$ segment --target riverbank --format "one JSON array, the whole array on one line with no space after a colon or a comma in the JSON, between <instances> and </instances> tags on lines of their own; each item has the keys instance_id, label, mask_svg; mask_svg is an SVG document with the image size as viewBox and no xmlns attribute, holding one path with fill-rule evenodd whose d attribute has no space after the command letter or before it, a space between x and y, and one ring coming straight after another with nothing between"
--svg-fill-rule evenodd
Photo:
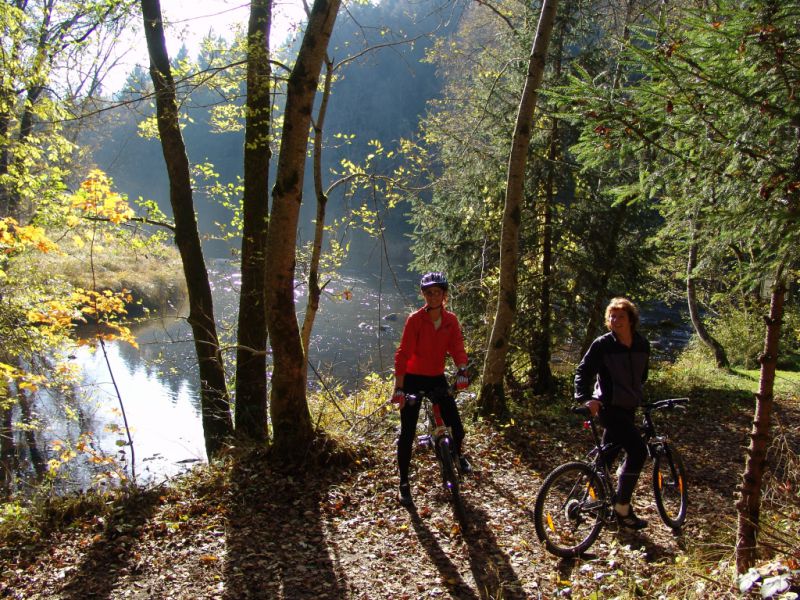
<instances>
[{"instance_id":1,"label":"riverbank","mask_svg":"<svg viewBox=\"0 0 800 600\"><path fill-rule=\"evenodd\" d=\"M395 415L383 415L361 441L329 441L301 471L289 471L258 450L232 455L165 484L116 498L84 496L52 506L39 523L29 522L13 536L6 520L0 545L0 596L33 599L124 598L234 599L245 598L635 598L742 598L731 570L736 522L734 499L744 460L743 443L752 419L751 382L730 373L703 380L696 372L658 373L650 395L691 395L689 411L666 414L659 423L681 450L689 475L690 512L686 527L677 535L662 525L652 505L649 476L643 477L637 495L637 513L649 521L649 528L634 534L603 533L589 555L574 561L556 560L537 543L530 514L542 479L555 464L583 453L589 443L579 424L566 409L569 399L516 411L514 422L497 429L479 421L468 421L468 449L476 471L465 484L466 521L458 522L437 482L437 472L429 455L417 454L413 466L415 509L407 510L396 502L396 468L393 450ZM800 449L800 396L794 388L776 398L773 432L782 461L773 461L762 516L772 529L762 532L761 580L782 573L797 587L797 519L783 523L783 553L775 537L778 511L800 515L797 494L781 492L798 484L797 459Z\"/></svg>"},{"instance_id":2,"label":"riverbank","mask_svg":"<svg viewBox=\"0 0 800 600\"><path fill-rule=\"evenodd\" d=\"M133 301L126 307L129 318L138 318L149 312L160 314L173 314L181 308L187 295L183 269L179 253L173 245L152 241L140 246L128 240L105 236L91 245L83 239L64 235L59 238L59 252L43 253L32 253L21 268L35 269L42 273L48 273L75 287L90 290L130 291Z\"/></svg>"}]
</instances>

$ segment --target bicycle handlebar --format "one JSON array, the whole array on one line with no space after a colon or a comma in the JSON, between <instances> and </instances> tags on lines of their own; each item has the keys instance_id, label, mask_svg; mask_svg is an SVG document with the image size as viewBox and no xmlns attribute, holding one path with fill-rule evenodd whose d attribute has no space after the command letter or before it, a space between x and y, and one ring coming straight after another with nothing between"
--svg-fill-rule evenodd
<instances>
[{"instance_id":1,"label":"bicycle handlebar","mask_svg":"<svg viewBox=\"0 0 800 600\"><path fill-rule=\"evenodd\" d=\"M419 398L426 397L433 402L437 401L440 396L455 395L459 392L456 387L456 376L453 376L447 386L438 388L427 392L421 391L415 394L406 394L406 402L412 407ZM472 363L469 362L465 370L471 383L477 373L477 367Z\"/></svg>"},{"instance_id":2,"label":"bicycle handlebar","mask_svg":"<svg viewBox=\"0 0 800 600\"><path fill-rule=\"evenodd\" d=\"M680 408L684 410L686 404L690 401L688 397L683 397L681 398L673 398L665 399L650 403L643 404L642 408L648 411L652 410Z\"/></svg>"},{"instance_id":3,"label":"bicycle handlebar","mask_svg":"<svg viewBox=\"0 0 800 600\"><path fill-rule=\"evenodd\" d=\"M673 398L665 399L649 403L642 404L641 408L647 412L654 410L666 409L670 410L676 408L685 409L685 405L689 402L689 397L683 397L681 398ZM591 413L587 407L583 405L571 407L571 411L575 414L586 417L591 417Z\"/></svg>"}]
</instances>

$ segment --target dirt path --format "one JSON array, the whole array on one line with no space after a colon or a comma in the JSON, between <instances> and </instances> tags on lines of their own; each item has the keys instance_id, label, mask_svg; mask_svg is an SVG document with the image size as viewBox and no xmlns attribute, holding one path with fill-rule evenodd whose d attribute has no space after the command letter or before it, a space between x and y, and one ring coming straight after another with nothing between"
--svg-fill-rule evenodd
<instances>
[{"instance_id":1,"label":"dirt path","mask_svg":"<svg viewBox=\"0 0 800 600\"><path fill-rule=\"evenodd\" d=\"M330 463L291 477L276 471L261 456L231 462L224 468L199 470L179 488L149 491L105 519L84 517L48 537L0 549L4 564L0 582L0 597L36 599L119 598L241 599L252 598L481 598L630 597L639 594L652 598L676 585L705 585L704 574L687 584L692 575L687 569L681 582L675 580L688 547L712 550L734 525L733 500L739 476L750 415L744 405L722 423L715 416L714 400L668 420L691 477L690 520L680 536L661 524L651 502L648 471L637 494L637 512L651 523L642 533L622 535L604 532L592 550L594 557L562 562L546 553L537 543L530 512L544 473L564 459L579 455L589 444L578 423L567 424L562 420L519 423L500 432L477 426L469 431L469 449L476 471L465 485L466 522L459 524L438 484L432 457L416 455L412 474L416 508L408 511L396 502L396 474L391 439L377 452L343 468ZM797 403L781 406L775 416L784 423L800 423ZM788 428L790 444L800 452L800 430ZM719 556L732 553L730 547L719 547Z\"/></svg>"}]
</instances>

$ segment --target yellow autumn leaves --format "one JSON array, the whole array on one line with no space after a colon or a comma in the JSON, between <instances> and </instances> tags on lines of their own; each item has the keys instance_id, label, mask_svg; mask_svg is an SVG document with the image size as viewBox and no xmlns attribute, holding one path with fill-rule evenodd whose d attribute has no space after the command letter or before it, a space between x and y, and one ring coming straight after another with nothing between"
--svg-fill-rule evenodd
<instances>
[{"instance_id":1,"label":"yellow autumn leaves","mask_svg":"<svg viewBox=\"0 0 800 600\"><path fill-rule=\"evenodd\" d=\"M90 339L78 340L79 344L88 345L100 341L121 340L137 346L135 338L129 328L119 323L120 319L127 314L126 306L134 301L129 291L89 290L77 288L63 295L30 303L27 308L21 308L29 326L45 339L50 339L57 345L58 336L67 335L75 324L80 322L97 324ZM134 214L125 197L113 191L111 181L102 171L92 170L76 192L65 197L64 205L67 210L66 225L71 228L87 220L106 222L119 225L133 218ZM49 238L45 229L36 225L22 225L13 218L1 218L0 223L0 284L9 280L9 275L4 268L8 263L8 259L26 252L39 252L44 253L59 252L59 246ZM0 363L0 379L17 382L18 387L34 390L46 383L41 378L4 363ZM22 282L16 281L11 283L18 287Z\"/></svg>"},{"instance_id":2,"label":"yellow autumn leaves","mask_svg":"<svg viewBox=\"0 0 800 600\"><path fill-rule=\"evenodd\" d=\"M133 217L134 213L125 198L111 189L111 183L106 174L96 169L89 172L87 179L81 184L80 188L71 198L71 206L88 216L109 221L117 225L129 220Z\"/></svg>"}]
</instances>

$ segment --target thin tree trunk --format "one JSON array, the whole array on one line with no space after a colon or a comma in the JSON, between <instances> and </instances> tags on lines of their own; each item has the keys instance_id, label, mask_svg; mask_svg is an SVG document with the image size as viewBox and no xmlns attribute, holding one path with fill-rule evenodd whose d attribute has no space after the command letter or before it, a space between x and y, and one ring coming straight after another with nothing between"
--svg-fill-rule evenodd
<instances>
[{"instance_id":1,"label":"thin tree trunk","mask_svg":"<svg viewBox=\"0 0 800 600\"><path fill-rule=\"evenodd\" d=\"M551 318L552 250L553 241L552 222L555 183L554 166L557 150L558 120L553 118L550 146L548 153L548 173L545 185L545 196L542 208L542 280L539 301L539 314L538 337L534 340L535 350L535 366L533 390L537 394L543 394L549 392L552 388L552 373L550 365L551 353Z\"/></svg>"},{"instance_id":2,"label":"thin tree trunk","mask_svg":"<svg viewBox=\"0 0 800 600\"><path fill-rule=\"evenodd\" d=\"M691 238L689 252L689 257L687 263L687 277L686 281L687 293L687 301L690 318L696 333L703 343L711 349L714 354L716 364L718 368L729 368L729 363L725 351L721 344L708 332L700 316L696 296L696 285L693 273L696 266L698 249L697 236L698 225L694 218L691 223Z\"/></svg>"},{"instance_id":3,"label":"thin tree trunk","mask_svg":"<svg viewBox=\"0 0 800 600\"><path fill-rule=\"evenodd\" d=\"M534 113L540 84L543 78L548 47L557 9L557 0L544 0L530 57L525 85L521 96L509 160L505 203L502 221L500 248L500 286L494 320L483 369L479 406L480 411L484 416L503 415L506 410L506 405L503 380L512 327L515 316L517 300L517 276L519 257L519 233L526 166Z\"/></svg>"},{"instance_id":4,"label":"thin tree trunk","mask_svg":"<svg viewBox=\"0 0 800 600\"><path fill-rule=\"evenodd\" d=\"M252 0L248 29L247 91L244 160L243 222L241 272L242 276L237 334L235 425L237 436L263 442L267 440L267 390L266 367L267 334L265 301L266 297L266 241L268 232L269 168L271 153L269 142L271 114L271 73L269 45L272 10L272 0Z\"/></svg>"},{"instance_id":5,"label":"thin tree trunk","mask_svg":"<svg viewBox=\"0 0 800 600\"><path fill-rule=\"evenodd\" d=\"M27 90L25 99L22 105L22 113L19 117L20 127L17 136L17 142L20 146L27 141L33 131L33 109L44 89L43 82L47 80L45 73L49 67L48 60L48 39L54 6L52 1L43 2L42 20L39 26L39 34L35 52L32 63L32 70L35 74L35 78ZM25 216L21 203L20 188L16 185L5 190L7 195L5 199L7 214L23 221ZM12 158L10 156L5 159L16 163L20 173L27 170L23 164L25 159L19 156ZM16 45L12 52L16 53ZM6 142L8 138L3 138ZM13 101L10 106L14 105Z\"/></svg>"},{"instance_id":6,"label":"thin tree trunk","mask_svg":"<svg viewBox=\"0 0 800 600\"><path fill-rule=\"evenodd\" d=\"M273 373L270 397L270 412L274 435L274 452L279 457L288 459L301 453L309 446L314 434L306 397L305 358L295 311L294 280L296 259L295 244L303 188L309 129L314 99L324 58L340 4L340 0L315 0L297 59L288 81L285 114L267 242L267 255L270 266L267 275L267 325L273 351Z\"/></svg>"},{"instance_id":7,"label":"thin tree trunk","mask_svg":"<svg viewBox=\"0 0 800 600\"><path fill-rule=\"evenodd\" d=\"M11 493L14 475L16 468L16 449L14 443L12 423L12 404L4 404L0 411L0 490L4 498L9 497Z\"/></svg>"},{"instance_id":8,"label":"thin tree trunk","mask_svg":"<svg viewBox=\"0 0 800 600\"><path fill-rule=\"evenodd\" d=\"M4 182L0 187L0 218L11 216L11 189L8 183L8 177L10 162L10 155L8 143L2 143L0 146L0 182ZM3 110L0 114L0 140L7 140L10 127L10 114ZM8 103L8 98L13 97L13 94L6 93L3 89L3 95L0 99L0 103L4 104Z\"/></svg>"},{"instance_id":9,"label":"thin tree trunk","mask_svg":"<svg viewBox=\"0 0 800 600\"><path fill-rule=\"evenodd\" d=\"M308 296L306 310L301 332L301 336L304 352L308 356L311 334L318 309L322 290L319 284L319 266L321 257L326 214L327 196L323 188L322 173L322 138L328 102L330 95L333 73L333 62L326 56L325 65L326 69L322 96L314 129L313 168L314 187L317 205L312 251L308 279ZM307 360L304 366L307 371Z\"/></svg>"},{"instance_id":10,"label":"thin tree trunk","mask_svg":"<svg viewBox=\"0 0 800 600\"><path fill-rule=\"evenodd\" d=\"M736 550L736 565L738 573L744 573L755 564L763 477L767 450L770 444L770 423L773 404L774 384L786 287L783 274L779 273L778 279L772 291L770 311L767 323L763 354L760 359L761 367L759 384L750 439L739 498L736 504L738 519Z\"/></svg>"},{"instance_id":11,"label":"thin tree trunk","mask_svg":"<svg viewBox=\"0 0 800 600\"><path fill-rule=\"evenodd\" d=\"M603 267L591 306L588 321L580 351L580 356L584 355L602 327L604 316L604 306L608 299L608 283L612 274L617 254L620 231L625 220L626 212L625 204L614 208L614 218L610 232L605 233L607 241L605 252L602 262Z\"/></svg>"},{"instance_id":12,"label":"thin tree trunk","mask_svg":"<svg viewBox=\"0 0 800 600\"><path fill-rule=\"evenodd\" d=\"M181 256L188 292L190 310L188 320L192 330L198 362L201 390L201 408L206 450L210 458L222 449L225 439L231 435L233 430L223 363L215 323L211 289L203 255L193 202L189 163L178 121L178 105L165 40L159 0L141 0L145 32L150 61L150 72L156 95L157 122L170 184L170 200L175 221L175 241Z\"/></svg>"}]
</instances>

